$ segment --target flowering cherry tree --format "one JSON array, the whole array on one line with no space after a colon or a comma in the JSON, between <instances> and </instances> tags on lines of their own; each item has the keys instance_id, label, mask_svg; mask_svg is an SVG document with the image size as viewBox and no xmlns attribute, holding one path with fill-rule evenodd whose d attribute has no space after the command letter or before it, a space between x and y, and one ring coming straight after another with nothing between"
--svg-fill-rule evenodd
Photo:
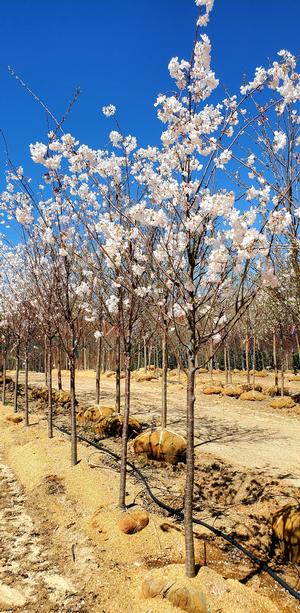
<instances>
[{"instance_id":1,"label":"flowering cherry tree","mask_svg":"<svg viewBox=\"0 0 300 613\"><path fill-rule=\"evenodd\" d=\"M212 68L210 39L202 31L209 21L214 0L195 0L200 12L190 61L173 57L169 64L169 72L177 91L171 95L159 94L155 102L158 118L163 125L160 145L139 147L134 135L124 135L119 125L116 107L112 104L103 107L103 114L115 124L109 135L109 146L105 149L94 149L79 142L56 122L45 143L37 142L30 145L31 159L44 170L38 197L34 194L20 167L7 173L7 186L1 197L1 207L8 218L12 217L41 249L39 277L44 265L52 278L55 290L51 310L51 330L57 331L70 362L72 445L72 464L77 462L75 407L75 362L82 325L82 316L95 323L95 337L100 346L103 321L111 322L117 332L117 371L120 364L120 349L122 344L125 364L125 401L119 505L125 507L128 420L130 408L130 383L134 338L142 328L140 321L141 313L154 314L161 330L163 353L163 428L167 420L166 380L168 343L177 344L187 375L187 467L184 509L186 548L186 573L191 577L195 575L193 536L194 440L195 379L201 351L208 348L210 362L261 289L278 287L275 249L286 249L292 266L299 298L299 208L298 204L300 125L297 107L300 97L300 77L296 70L296 59L287 51L279 51L279 59L268 68L257 68L253 80L242 85L238 94L218 95L218 80Z\"/></svg>"}]
</instances>

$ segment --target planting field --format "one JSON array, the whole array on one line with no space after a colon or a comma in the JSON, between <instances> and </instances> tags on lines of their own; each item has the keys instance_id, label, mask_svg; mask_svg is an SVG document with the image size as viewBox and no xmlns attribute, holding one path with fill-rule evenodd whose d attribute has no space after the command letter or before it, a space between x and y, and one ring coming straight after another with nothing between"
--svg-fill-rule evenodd
<instances>
[{"instance_id":1,"label":"planting field","mask_svg":"<svg viewBox=\"0 0 300 613\"><path fill-rule=\"evenodd\" d=\"M30 401L30 428L7 421L13 409L1 407L1 416L2 518L9 518L9 534L2 519L0 529L4 534L3 572L12 569L10 591L0 583L0 610L19 610L21 601L27 613L35 613L43 601L43 611L76 613L130 611L140 613L177 610L165 600L146 601L141 594L143 581L150 569L161 576L169 572L184 577L184 539L182 523L165 512L150 499L141 482L129 473L126 502L130 509L145 509L151 518L148 525L141 533L125 535L118 529L121 513L116 507L118 492L118 462L103 451L99 452L83 443L79 444L79 464L71 469L68 437L55 430L52 441L46 435L45 409L35 401ZM200 374L197 382L194 516L224 531L262 558L266 558L270 545L270 516L284 505L295 501L300 483L299 458L300 417L296 406L287 410L270 408L271 398L261 401L243 401L236 398L204 394L201 389L212 382L208 374ZM196 578L214 613L229 611L241 613L256 609L262 612L299 611L298 603L263 572L255 571L255 566L239 551L201 526L195 525L196 560L202 567ZM129 460L139 468L158 499L177 510L181 510L184 494L185 466L162 464L136 457L129 441ZM158 425L160 417L160 380L138 382L132 378L132 414L144 427ZM183 373L180 382L169 377L169 428L185 435ZM76 378L79 406L94 406L95 373L78 371ZM292 563L284 565L278 554L270 564L291 586L298 587L297 567ZM101 385L101 405L113 406L115 378L103 375ZM115 437L100 441L106 449L116 454L120 453L120 439ZM69 429L68 411L59 410L55 416L55 425ZM44 375L30 372L29 385L44 385ZM81 426L78 433L94 442L93 429ZM272 385L272 375L263 379L263 388ZM289 384L292 392L297 392L300 382L294 381ZM218 587L220 594L208 591L209 582ZM63 388L68 389L68 374L63 372ZM214 383L222 379L221 375L213 375ZM234 383L240 382L242 375L236 374ZM230 579L244 580L244 585ZM12 518L12 509L16 509L16 516Z\"/></svg>"},{"instance_id":2,"label":"planting field","mask_svg":"<svg viewBox=\"0 0 300 613\"><path fill-rule=\"evenodd\" d=\"M279 13L270 1L227 3L211 0L128 2L63 1L58 19L51 2L4 0L0 4L0 21L6 24L0 43L8 72L0 73L6 94L1 101L2 182L0 200L0 613L173 613L300 613L300 206L300 138L299 3L292 0ZM59 45L53 45L53 27L60 32Z\"/></svg>"},{"instance_id":3,"label":"planting field","mask_svg":"<svg viewBox=\"0 0 300 613\"><path fill-rule=\"evenodd\" d=\"M300 404L291 409L274 409L270 406L272 398L268 397L263 401L243 401L225 396L202 394L202 388L211 381L209 374L202 374L198 377L196 393L195 430L196 443L199 447L199 452L208 452L219 456L227 461L240 464L246 467L268 470L277 475L285 475L285 479L292 480L294 485L300 487L299 447L300 433ZM156 380L137 382L133 378L131 386L131 414L149 425L154 421L158 426L160 422L161 392L161 382ZM185 435L186 395L184 385L184 374L181 373L181 384L176 377L169 380L168 390L169 398L168 420L170 429ZM78 371L76 378L76 387L79 404L83 406L95 406L95 373ZM115 379L104 375L101 384L101 404L114 406L115 390ZM44 386L44 375L40 373L31 373L29 381L32 385ZM255 380L265 388L273 386L274 376L270 376ZM292 381L286 384L291 392L300 392L300 381ZM63 388L68 390L69 384L68 372L63 374ZM241 381L245 382L245 376L237 373L233 378L233 383ZM224 376L217 374L213 376L213 382L224 381Z\"/></svg>"}]
</instances>

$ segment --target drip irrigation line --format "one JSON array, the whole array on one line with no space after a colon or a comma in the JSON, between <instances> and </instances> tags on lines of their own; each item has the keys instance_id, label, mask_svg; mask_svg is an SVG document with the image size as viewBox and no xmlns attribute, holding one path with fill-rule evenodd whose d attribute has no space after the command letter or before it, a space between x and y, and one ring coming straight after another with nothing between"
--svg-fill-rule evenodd
<instances>
[{"instance_id":1,"label":"drip irrigation line","mask_svg":"<svg viewBox=\"0 0 300 613\"><path fill-rule=\"evenodd\" d=\"M291 586L274 571L269 566L265 561L261 559L254 553L247 549L232 537L226 533L202 520L193 517L192 521L195 524L200 525L216 535L226 541L240 551L263 571L267 572L271 578L292 595L296 599L300 602L300 592L296 590ZM127 461L127 465L131 468L132 473L136 475L144 485L150 497L155 504L172 515L181 520L184 520L184 514L182 510L176 509L168 505L156 497L150 487L147 479L143 474L140 469L129 461ZM120 462L121 458L117 453L112 451L100 443L95 443L83 436L78 435L78 439L93 447L99 451L103 451ZM70 436L72 434L66 429L55 425L54 427L61 432Z\"/></svg>"}]
</instances>

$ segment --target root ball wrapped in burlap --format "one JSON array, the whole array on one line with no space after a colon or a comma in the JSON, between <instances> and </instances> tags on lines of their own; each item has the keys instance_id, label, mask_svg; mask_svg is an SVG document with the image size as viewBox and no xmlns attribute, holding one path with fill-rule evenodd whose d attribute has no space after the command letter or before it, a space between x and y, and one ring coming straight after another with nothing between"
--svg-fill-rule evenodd
<instances>
[{"instance_id":1,"label":"root ball wrapped in burlap","mask_svg":"<svg viewBox=\"0 0 300 613\"><path fill-rule=\"evenodd\" d=\"M275 513L272 519L272 539L273 549L278 543L285 561L288 561L296 563L300 563L300 505L285 505L284 507Z\"/></svg>"},{"instance_id":2,"label":"root ball wrapped in burlap","mask_svg":"<svg viewBox=\"0 0 300 613\"><path fill-rule=\"evenodd\" d=\"M134 442L134 450L136 454L144 454L149 459L175 464L179 462L185 462L186 450L186 439L182 436L171 431L163 429L159 429L151 432L144 432L137 437Z\"/></svg>"},{"instance_id":3,"label":"root ball wrapped in burlap","mask_svg":"<svg viewBox=\"0 0 300 613\"><path fill-rule=\"evenodd\" d=\"M149 514L145 511L136 511L131 513L127 513L122 516L119 522L119 527L122 532L126 534L133 534L141 531L148 525L149 521Z\"/></svg>"}]
</instances>

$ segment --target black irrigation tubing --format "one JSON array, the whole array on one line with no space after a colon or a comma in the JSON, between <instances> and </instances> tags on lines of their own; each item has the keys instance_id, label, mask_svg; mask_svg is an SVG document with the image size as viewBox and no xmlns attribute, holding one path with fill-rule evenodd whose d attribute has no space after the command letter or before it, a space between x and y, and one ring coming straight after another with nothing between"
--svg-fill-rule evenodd
<instances>
[{"instance_id":1,"label":"black irrigation tubing","mask_svg":"<svg viewBox=\"0 0 300 613\"><path fill-rule=\"evenodd\" d=\"M193 523L204 527L232 545L250 559L263 571L267 572L273 579L277 583L286 590L296 599L300 602L300 592L296 590L285 581L274 571L270 568L266 562L262 560L255 554L236 541L235 539L226 533L202 520L193 518ZM184 513L180 510L175 509L157 498L153 493L146 478L140 470L135 465L128 461L127 464L143 483L150 497L156 505L168 512L171 515L176 516L181 519L184 519ZM121 459L119 455L104 446L100 443L94 443L85 437L78 434L78 439L97 449L99 451L103 451L119 461ZM56 429L70 436L70 433L67 429L54 425Z\"/></svg>"}]
</instances>

